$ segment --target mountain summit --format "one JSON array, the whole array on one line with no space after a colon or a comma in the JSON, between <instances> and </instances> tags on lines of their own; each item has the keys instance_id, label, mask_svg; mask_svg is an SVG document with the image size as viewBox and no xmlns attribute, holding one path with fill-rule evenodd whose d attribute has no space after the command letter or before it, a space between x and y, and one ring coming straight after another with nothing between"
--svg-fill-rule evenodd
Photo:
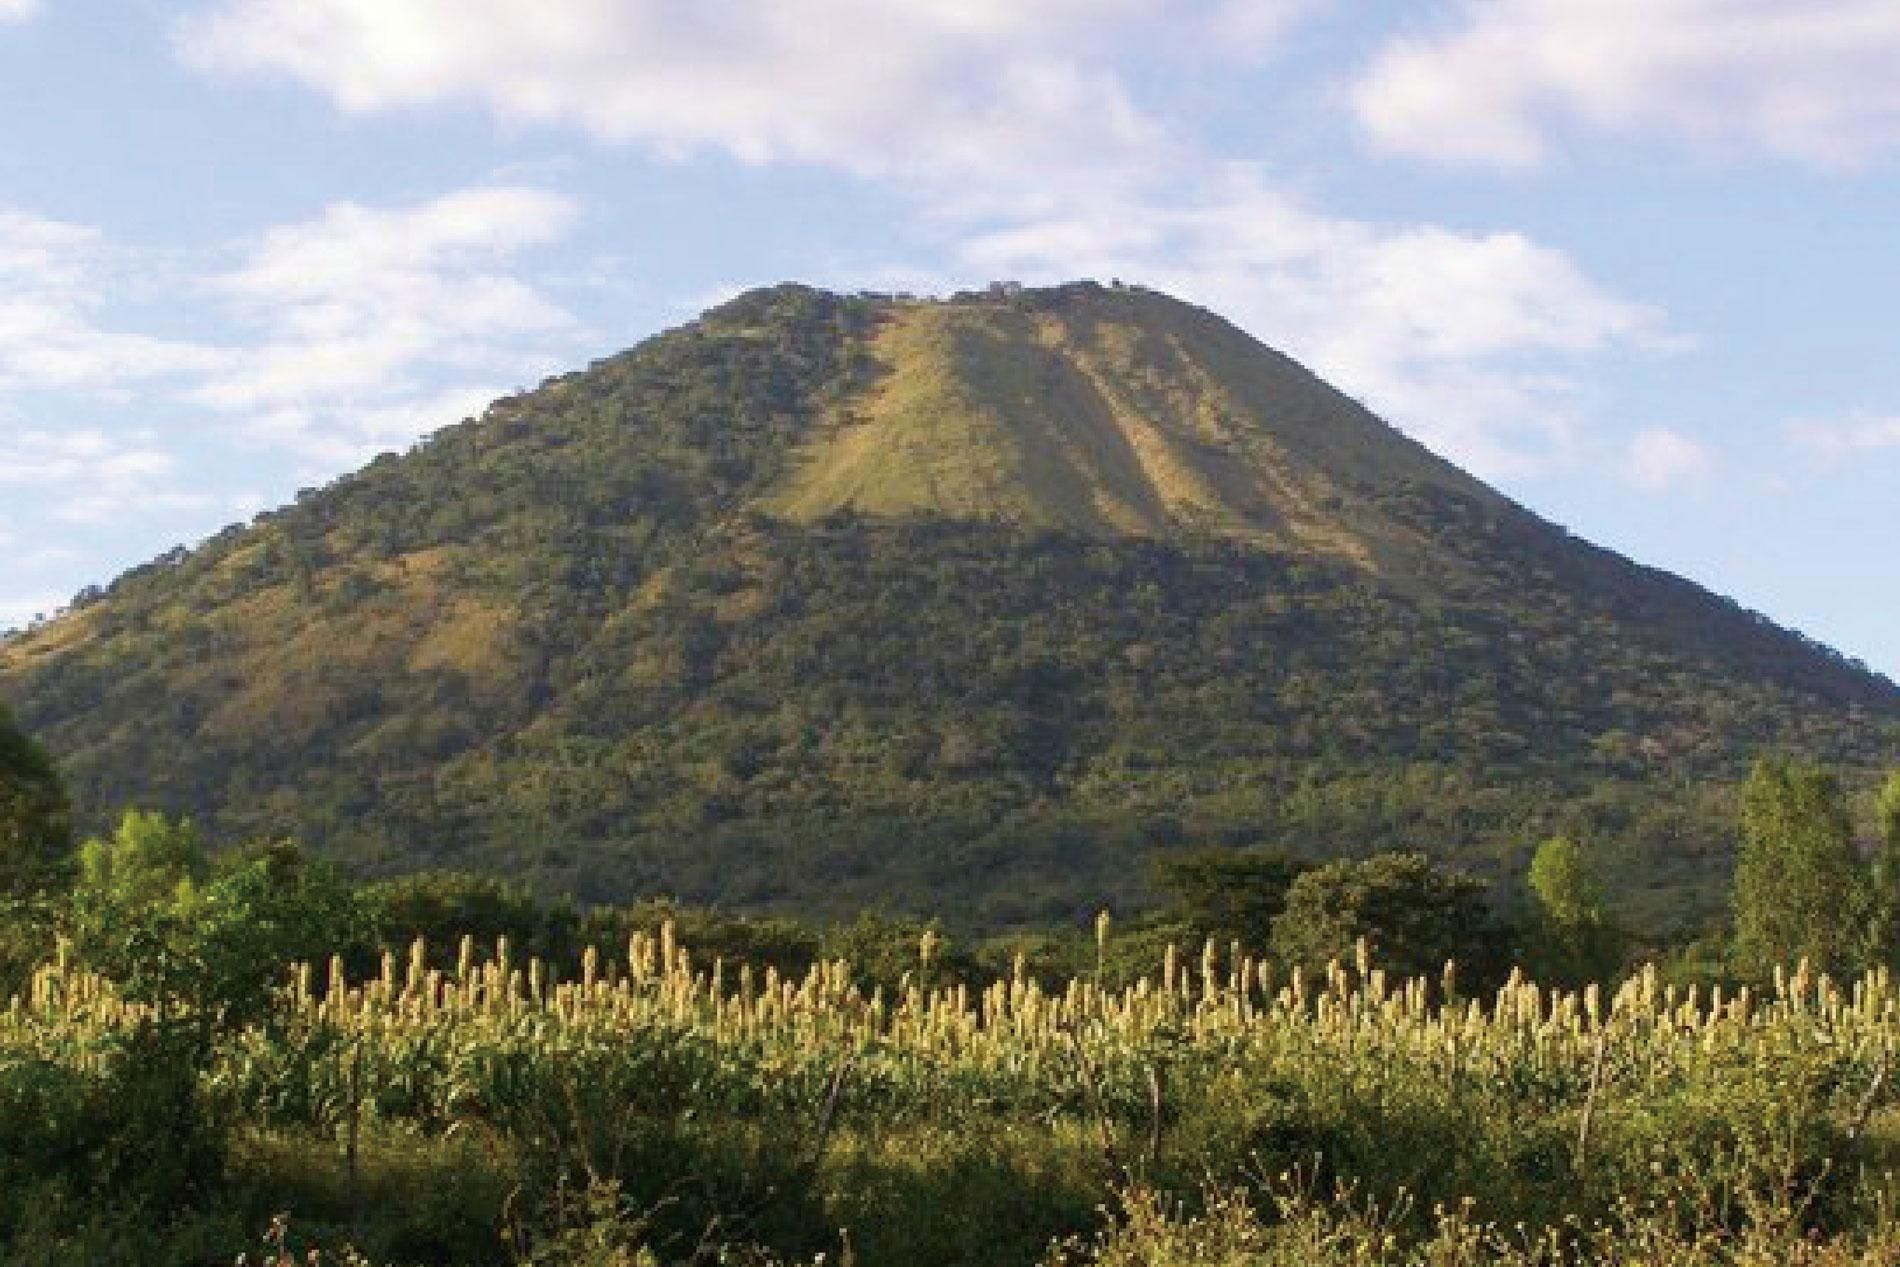
<instances>
[{"instance_id":1,"label":"mountain summit","mask_svg":"<svg viewBox=\"0 0 1900 1267\"><path fill-rule=\"evenodd\" d=\"M1886 761L1900 738L1900 693L1891 682L1698 587L1575 540L1407 439L1351 400L1212 314L1143 289L1077 284L1039 291L1002 287L935 302L780 286L747 294L585 371L552 380L251 523L132 571L52 623L0 644L0 692L54 752L95 820L128 803L196 814L218 838L289 834L372 871L431 864L507 868L594 899L660 892L754 908L837 909L871 902L943 911L976 926L1066 916L1141 895L1143 856L1197 842L1274 842L1325 855L1402 844L1508 872L1538 837L1560 829L1619 844L1615 865L1658 905L1708 891L1728 838L1723 788L1759 749L1787 745L1854 767Z\"/></svg>"}]
</instances>

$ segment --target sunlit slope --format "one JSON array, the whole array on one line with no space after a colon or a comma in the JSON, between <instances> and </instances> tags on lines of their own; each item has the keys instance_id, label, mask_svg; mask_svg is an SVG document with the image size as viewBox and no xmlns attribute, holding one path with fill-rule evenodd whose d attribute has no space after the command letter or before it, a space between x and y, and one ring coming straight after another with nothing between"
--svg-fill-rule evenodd
<instances>
[{"instance_id":1,"label":"sunlit slope","mask_svg":"<svg viewBox=\"0 0 1900 1267\"><path fill-rule=\"evenodd\" d=\"M1061 303L1026 308L1006 301L895 305L882 319L869 349L882 375L825 416L816 433L794 456L792 473L763 503L768 510L807 522L844 509L879 516L944 516L1109 537L1225 537L1408 574L1424 543L1370 504L1366 492L1410 482L1497 504L1491 491L1408 441L1310 374L1205 313L1146 292L1094 291Z\"/></svg>"},{"instance_id":2,"label":"sunlit slope","mask_svg":"<svg viewBox=\"0 0 1900 1267\"><path fill-rule=\"evenodd\" d=\"M1303 369L1209 313L1147 291L1081 285L926 302L779 287L753 292L633 349L518 395L285 507L130 572L48 625L0 643L0 696L58 757L91 824L132 803L195 814L218 840L288 834L373 871L442 863L508 869L599 899L662 892L750 907L833 909L867 903L945 910L970 924L1046 918L1140 897L1145 854L1197 841L1274 842L1324 854L1405 845L1507 873L1540 835L1563 829L1615 847L1623 884L1661 911L1715 892L1729 838L1726 786L1762 748L1789 747L1871 774L1900 752L1900 695L1891 683L1692 584L1579 542L1436 458Z\"/></svg>"}]
</instances>

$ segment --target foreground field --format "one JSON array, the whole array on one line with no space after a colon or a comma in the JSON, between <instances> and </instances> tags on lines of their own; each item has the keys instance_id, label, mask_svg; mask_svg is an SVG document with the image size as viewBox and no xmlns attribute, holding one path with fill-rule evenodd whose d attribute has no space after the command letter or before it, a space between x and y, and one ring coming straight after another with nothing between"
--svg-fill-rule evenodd
<instances>
[{"instance_id":1,"label":"foreground field","mask_svg":"<svg viewBox=\"0 0 1900 1267\"><path fill-rule=\"evenodd\" d=\"M1124 991L1017 975L980 990L938 983L928 939L906 989L864 993L841 962L789 981L770 970L697 962L666 930L610 960L590 952L576 980L468 944L438 968L424 947L353 983L340 962L294 974L263 1021L221 1033L204 1018L126 1004L102 980L54 963L0 1021L0 1230L13 1262L230 1260L282 1211L326 1248L353 1242L378 1263L591 1263L851 1260L865 1264L1240 1264L1883 1263L1900 1260L1891 1082L1900 1006L1884 973L1844 987L1797 971L1764 995L1675 990L1649 971L1612 990L1553 995L1519 979L1484 999L1461 998L1456 979L1394 983L1364 961L1286 977L1211 947ZM181 1078L177 1061L200 1041L209 1063Z\"/></svg>"}]
</instances>

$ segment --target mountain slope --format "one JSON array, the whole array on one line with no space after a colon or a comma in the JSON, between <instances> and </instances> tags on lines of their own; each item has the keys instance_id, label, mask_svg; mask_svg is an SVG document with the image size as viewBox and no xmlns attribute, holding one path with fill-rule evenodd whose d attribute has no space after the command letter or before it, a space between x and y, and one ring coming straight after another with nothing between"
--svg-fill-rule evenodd
<instances>
[{"instance_id":1,"label":"mountain slope","mask_svg":"<svg viewBox=\"0 0 1900 1267\"><path fill-rule=\"evenodd\" d=\"M1863 768L1891 759L1900 740L1900 692L1891 684L1690 584L1573 540L1405 439L1347 398L1212 315L1149 292L1082 285L926 303L782 287L752 293L585 372L557 379L202 546L133 571L53 624L0 645L0 694L55 752L94 820L131 801L198 813L218 836L289 833L372 870L439 863L510 868L599 899L660 890L741 905L827 908L872 901L948 910L970 924L1045 918L1140 895L1141 855L1191 840L1273 840L1323 854L1402 843L1507 871L1540 834L1563 827L1618 846L1617 862L1655 908L1707 891L1727 843L1722 787L1759 748L1782 744Z\"/></svg>"},{"instance_id":2,"label":"mountain slope","mask_svg":"<svg viewBox=\"0 0 1900 1267\"><path fill-rule=\"evenodd\" d=\"M910 304L889 309L869 345L882 380L835 413L794 457L794 473L763 503L769 509L806 522L844 508L881 516L922 515L988 520L1102 536L1216 536L1326 555L1367 567L1376 566L1371 546L1417 545L1367 505L1363 490L1405 480L1495 506L1495 493L1403 439L1302 370L1194 309L1138 294L1079 292L1064 301L1058 294L1027 304Z\"/></svg>"}]
</instances>

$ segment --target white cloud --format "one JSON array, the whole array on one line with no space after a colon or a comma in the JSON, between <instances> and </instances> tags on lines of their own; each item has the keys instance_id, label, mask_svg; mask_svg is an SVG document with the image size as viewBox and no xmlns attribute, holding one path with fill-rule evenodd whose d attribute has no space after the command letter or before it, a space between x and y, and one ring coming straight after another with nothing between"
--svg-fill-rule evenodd
<instances>
[{"instance_id":1,"label":"white cloud","mask_svg":"<svg viewBox=\"0 0 1900 1267\"><path fill-rule=\"evenodd\" d=\"M197 477L151 435L113 421L127 402L215 409L246 442L299 457L314 482L473 413L497 396L571 360L578 324L556 302L512 273L518 255L564 236L577 214L569 200L540 189L483 185L403 208L335 204L311 221L272 228L244 247L240 264L216 276L172 276L153 253L115 247L90 228L0 210L0 407L11 393L38 392L26 421L21 407L0 410L0 495L36 504L37 533L52 525L90 525L159 512L209 512L224 503L195 486ZM101 328L92 315L108 298L148 286L162 272L169 292L237 318L232 328L259 333L249 346L186 343ZM103 421L61 428L42 420L69 412L71 392L86 393L89 414L108 404Z\"/></svg>"},{"instance_id":2,"label":"white cloud","mask_svg":"<svg viewBox=\"0 0 1900 1267\"><path fill-rule=\"evenodd\" d=\"M127 383L206 371L218 362L218 353L207 346L103 328L93 314L106 304L118 266L115 254L96 230L0 209L0 390L59 388L105 391Z\"/></svg>"},{"instance_id":3,"label":"white cloud","mask_svg":"<svg viewBox=\"0 0 1900 1267\"><path fill-rule=\"evenodd\" d=\"M94 229L30 216L14 211L0 210L0 275L11 280L27 280L44 287L65 289L76 286L82 274L81 262L97 250L101 237Z\"/></svg>"},{"instance_id":4,"label":"white cloud","mask_svg":"<svg viewBox=\"0 0 1900 1267\"><path fill-rule=\"evenodd\" d=\"M1326 216L1270 188L1250 169L1233 169L1178 199L1096 206L1083 213L1007 226L965 242L965 263L988 275L1048 281L1075 275L1130 278L1205 304L1359 396L1417 437L1475 472L1492 476L1533 472L1566 455L1576 416L1571 368L1580 357L1612 351L1671 346L1661 313L1605 292L1562 253L1510 233L1469 236L1430 226L1395 226Z\"/></svg>"},{"instance_id":5,"label":"white cloud","mask_svg":"<svg viewBox=\"0 0 1900 1267\"><path fill-rule=\"evenodd\" d=\"M15 570L29 572L54 570L73 564L81 559L81 553L72 547L63 545L51 545L30 549L16 554L9 560ZM8 539L0 534L0 544L5 544Z\"/></svg>"},{"instance_id":6,"label":"white cloud","mask_svg":"<svg viewBox=\"0 0 1900 1267\"><path fill-rule=\"evenodd\" d=\"M1707 447L1677 432L1661 428L1643 430L1633 438L1628 448L1626 474L1633 482L1651 491L1662 491L1686 481L1699 478L1707 474L1712 464L1712 455Z\"/></svg>"},{"instance_id":7,"label":"white cloud","mask_svg":"<svg viewBox=\"0 0 1900 1267\"><path fill-rule=\"evenodd\" d=\"M1449 30L1395 39L1374 61L1354 88L1353 103L1362 125L1384 147L1441 160L1523 165L1542 158L1554 126L1569 122L1607 131L1656 133L1698 145L1756 148L1796 160L1831 165L1863 161L1900 143L1900 6L1890 0L1461 0Z\"/></svg>"},{"instance_id":8,"label":"white cloud","mask_svg":"<svg viewBox=\"0 0 1900 1267\"><path fill-rule=\"evenodd\" d=\"M1110 52L1122 42L1167 31L1182 13L1213 19L1258 42L1281 24L1290 0L1199 0L1187 7L1151 0L726 0L716 4L682 4L667 0L581 0L529 6L514 0L225 0L180 26L178 41L185 60L205 70L286 74L327 95L345 111L363 112L446 104L475 104L514 124L577 126L606 141L641 143L673 156L715 149L750 163L801 161L876 176L900 175L952 185L972 169L1032 176L1055 166L1075 172L1158 144L1158 131L1132 104L1112 70Z\"/></svg>"},{"instance_id":9,"label":"white cloud","mask_svg":"<svg viewBox=\"0 0 1900 1267\"><path fill-rule=\"evenodd\" d=\"M151 448L131 447L95 428L71 431L28 430L0 437L0 483L40 487L88 479L123 483L171 473L176 463L170 455Z\"/></svg>"},{"instance_id":10,"label":"white cloud","mask_svg":"<svg viewBox=\"0 0 1900 1267\"><path fill-rule=\"evenodd\" d=\"M1837 461L1859 454L1889 449L1900 449L1900 416L1883 416L1858 412L1843 420L1830 422L1804 421L1791 424L1785 429L1789 439L1802 448L1823 459Z\"/></svg>"},{"instance_id":11,"label":"white cloud","mask_svg":"<svg viewBox=\"0 0 1900 1267\"><path fill-rule=\"evenodd\" d=\"M1322 6L1325 0L1217 0L1205 21L1201 33L1216 50L1232 55L1251 56L1275 44L1298 21Z\"/></svg>"},{"instance_id":12,"label":"white cloud","mask_svg":"<svg viewBox=\"0 0 1900 1267\"><path fill-rule=\"evenodd\" d=\"M40 11L41 5L40 0L0 0L0 22L23 21L34 16Z\"/></svg>"},{"instance_id":13,"label":"white cloud","mask_svg":"<svg viewBox=\"0 0 1900 1267\"><path fill-rule=\"evenodd\" d=\"M335 468L408 443L424 431L460 418L499 393L490 386L497 374L514 375L550 359L535 344L573 336L578 324L559 304L509 271L519 253L560 239L577 215L572 202L545 190L493 185L461 190L419 205L390 209L338 203L313 221L274 228L254 244L243 266L211 282L212 292L267 335L261 344L234 353L225 367L191 391L192 400L244 418L248 434L258 442L281 445ZM445 388L437 381L445 376L462 384Z\"/></svg>"},{"instance_id":14,"label":"white cloud","mask_svg":"<svg viewBox=\"0 0 1900 1267\"><path fill-rule=\"evenodd\" d=\"M49 500L52 518L69 523L98 523L142 513L194 509L210 504L207 496L175 487L178 459L144 439L119 437L96 427L63 430L23 429L0 434L0 486L29 490Z\"/></svg>"}]
</instances>

